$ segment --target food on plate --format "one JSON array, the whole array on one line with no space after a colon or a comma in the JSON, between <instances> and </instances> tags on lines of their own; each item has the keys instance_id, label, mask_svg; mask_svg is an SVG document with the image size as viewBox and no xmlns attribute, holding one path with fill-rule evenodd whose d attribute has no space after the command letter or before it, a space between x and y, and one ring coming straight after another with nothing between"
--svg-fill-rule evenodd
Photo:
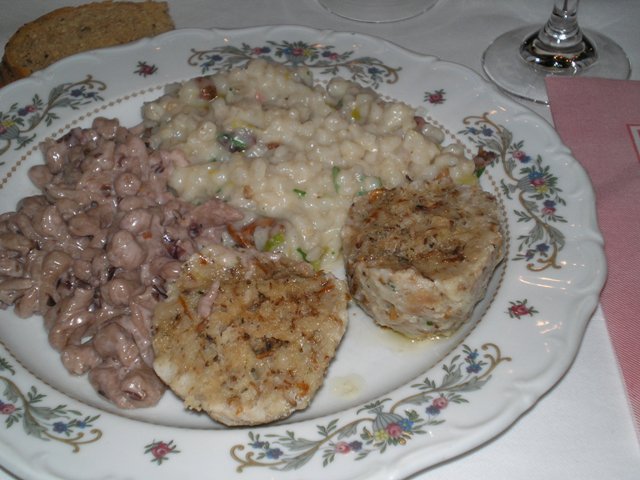
<instances>
[{"instance_id":1,"label":"food on plate","mask_svg":"<svg viewBox=\"0 0 640 480\"><path fill-rule=\"evenodd\" d=\"M48 141L43 146L45 163L30 168L28 176L41 193L20 200L16 211L0 214L0 308L13 307L19 317L42 314L51 346L60 352L63 365L74 375L86 374L96 390L120 408L133 408L154 405L166 389L151 367L154 357L151 334L152 313L156 302L165 296L165 282L177 278L183 261L205 246L222 241L229 223L242 230L243 213L215 198L197 206L178 199L167 187L167 181L176 164L185 163L176 153L149 150L138 131L124 128L115 120L97 118L90 129L75 128L57 141Z\"/></svg>"},{"instance_id":2,"label":"food on plate","mask_svg":"<svg viewBox=\"0 0 640 480\"><path fill-rule=\"evenodd\" d=\"M388 189L377 189L354 200L342 233L346 273L350 291L355 301L379 324L414 338L450 336L468 319L475 305L485 294L490 277L504 256L499 207L495 198L476 185L456 185L447 180L432 182L415 182L405 186Z\"/></svg>"},{"instance_id":3,"label":"food on plate","mask_svg":"<svg viewBox=\"0 0 640 480\"><path fill-rule=\"evenodd\" d=\"M150 1L136 2L118 2L104 1L77 6L60 8L22 26L7 42L0 68L0 85L29 76L34 72L40 70L65 57L85 51L128 43L146 37L154 36L173 29L174 24L169 14L167 3Z\"/></svg>"},{"instance_id":4,"label":"food on plate","mask_svg":"<svg viewBox=\"0 0 640 480\"><path fill-rule=\"evenodd\" d=\"M144 125L151 130L150 141L152 147L181 150L191 164L175 169L169 184L184 200L197 202L213 197L223 199L233 206L251 210L263 216L279 219L286 228L267 245L274 251L324 267L340 258L341 247L340 232L353 197L380 187L390 188L415 180L432 180L444 174L458 183L476 182L473 161L465 157L462 145L442 145L444 133L418 115L415 109L402 102L383 99L376 91L339 77L332 77L326 85L315 82L309 68L292 68L257 58L245 65L170 86L162 97L143 107Z\"/></svg>"},{"instance_id":5,"label":"food on plate","mask_svg":"<svg viewBox=\"0 0 640 480\"><path fill-rule=\"evenodd\" d=\"M415 337L444 336L457 329L483 294L490 276L502 256L502 240L495 199L479 188L473 159L468 159L461 144L443 145L444 134L405 103L384 99L373 90L336 76L323 85L314 82L309 69L260 60L169 86L163 96L142 106L143 122L127 129L115 119L97 118L89 128L75 127L57 141L47 140L42 146L45 162L29 169L29 177L40 193L19 200L16 211L0 214L0 308L14 307L17 316L43 315L50 342L71 374L85 374L97 392L121 408L154 406L168 386L192 409L201 410L226 425L252 425L275 421L307 407L320 386L347 327L348 286L328 272L344 254L349 285L358 304L381 324Z\"/></svg>"},{"instance_id":6,"label":"food on plate","mask_svg":"<svg viewBox=\"0 0 640 480\"><path fill-rule=\"evenodd\" d=\"M219 245L213 245L192 256L185 264L179 277L169 288L168 298L157 305L154 317L155 370L190 409L206 411L213 419L227 425L256 425L281 419L307 406L320 386L347 326L347 293L345 285L330 274L316 271L306 262L292 260L280 255L257 252L253 249L234 249Z\"/></svg>"}]
</instances>

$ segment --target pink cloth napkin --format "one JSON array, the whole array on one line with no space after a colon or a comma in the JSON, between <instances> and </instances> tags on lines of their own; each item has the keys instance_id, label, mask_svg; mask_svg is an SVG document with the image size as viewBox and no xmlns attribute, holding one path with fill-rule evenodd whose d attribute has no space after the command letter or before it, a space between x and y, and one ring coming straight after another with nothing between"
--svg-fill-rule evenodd
<instances>
[{"instance_id":1,"label":"pink cloth napkin","mask_svg":"<svg viewBox=\"0 0 640 480\"><path fill-rule=\"evenodd\" d=\"M550 107L555 126L562 139L589 174L596 193L596 204L600 228L605 239L605 251L608 267L608 279L601 295L601 302L612 343L620 365L639 439L640 435L640 81L609 80L605 79L549 77L546 81Z\"/></svg>"}]
</instances>

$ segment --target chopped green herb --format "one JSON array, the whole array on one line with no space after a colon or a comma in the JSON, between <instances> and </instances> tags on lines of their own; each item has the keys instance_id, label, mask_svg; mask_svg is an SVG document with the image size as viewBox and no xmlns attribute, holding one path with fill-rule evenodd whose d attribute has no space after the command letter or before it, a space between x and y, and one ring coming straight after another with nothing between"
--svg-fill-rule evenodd
<instances>
[{"instance_id":1,"label":"chopped green herb","mask_svg":"<svg viewBox=\"0 0 640 480\"><path fill-rule=\"evenodd\" d=\"M283 244L285 240L285 236L283 232L278 232L278 233L270 237L265 244L263 250L269 252L275 251L274 250Z\"/></svg>"},{"instance_id":2,"label":"chopped green herb","mask_svg":"<svg viewBox=\"0 0 640 480\"><path fill-rule=\"evenodd\" d=\"M321 269L323 261L326 257L329 252L329 249L325 247L323 252L320 257L315 260L309 260L308 255L309 254L299 247L295 250L301 255L303 261L310 264L314 269L314 270L318 271Z\"/></svg>"},{"instance_id":3,"label":"chopped green herb","mask_svg":"<svg viewBox=\"0 0 640 480\"><path fill-rule=\"evenodd\" d=\"M307 258L307 254L302 248L298 247L296 250L301 256L303 261L308 262Z\"/></svg>"},{"instance_id":4,"label":"chopped green herb","mask_svg":"<svg viewBox=\"0 0 640 480\"><path fill-rule=\"evenodd\" d=\"M339 187L338 179L341 169L337 166L333 166L332 171L332 179L334 187L336 193L339 193L340 185Z\"/></svg>"},{"instance_id":5,"label":"chopped green herb","mask_svg":"<svg viewBox=\"0 0 640 480\"><path fill-rule=\"evenodd\" d=\"M230 152L241 152L245 151L248 147L247 143L241 138L237 135L233 133L229 132L224 132L219 134L217 138L218 142L223 146Z\"/></svg>"},{"instance_id":6,"label":"chopped green herb","mask_svg":"<svg viewBox=\"0 0 640 480\"><path fill-rule=\"evenodd\" d=\"M292 190L301 198L305 197L307 193L306 191L295 188Z\"/></svg>"},{"instance_id":7,"label":"chopped green herb","mask_svg":"<svg viewBox=\"0 0 640 480\"><path fill-rule=\"evenodd\" d=\"M376 176L369 176L359 175L357 179L361 184L363 184L366 180L367 184L366 185L361 185L360 189L356 195L361 196L371 191L381 187L382 181L380 177Z\"/></svg>"}]
</instances>

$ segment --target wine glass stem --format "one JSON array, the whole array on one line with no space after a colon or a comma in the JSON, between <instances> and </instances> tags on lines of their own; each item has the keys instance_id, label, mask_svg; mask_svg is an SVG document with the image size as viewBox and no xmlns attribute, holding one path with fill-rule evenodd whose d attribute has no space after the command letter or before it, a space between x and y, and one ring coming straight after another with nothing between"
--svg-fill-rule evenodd
<instances>
[{"instance_id":1,"label":"wine glass stem","mask_svg":"<svg viewBox=\"0 0 640 480\"><path fill-rule=\"evenodd\" d=\"M538 33L538 37L541 43L551 49L556 48L569 48L574 47L579 44L582 39L582 34L578 24L577 17L578 0L555 0L555 2L551 16L540 32Z\"/></svg>"},{"instance_id":2,"label":"wine glass stem","mask_svg":"<svg viewBox=\"0 0 640 480\"><path fill-rule=\"evenodd\" d=\"M593 44L583 34L578 23L577 15L579 0L555 0L554 6L549 19L542 29L526 38L520 48L520 54L523 60L532 66L550 73L559 74L575 74L591 65L597 58L597 54Z\"/></svg>"}]
</instances>

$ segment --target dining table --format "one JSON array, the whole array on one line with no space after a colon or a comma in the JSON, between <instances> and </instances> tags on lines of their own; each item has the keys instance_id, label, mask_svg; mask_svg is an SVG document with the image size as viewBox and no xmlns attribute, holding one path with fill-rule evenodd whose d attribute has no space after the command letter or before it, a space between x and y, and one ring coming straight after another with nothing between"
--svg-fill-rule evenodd
<instances>
[{"instance_id":1,"label":"dining table","mask_svg":"<svg viewBox=\"0 0 640 480\"><path fill-rule=\"evenodd\" d=\"M470 478L501 480L567 480L636 480L640 479L640 432L634 423L634 417L602 307L598 305L590 318L576 355L565 374L513 422L488 440L467 451L410 475L410 480L466 480ZM168 0L169 10L177 29L231 29L276 25L299 25L321 30L358 33L380 38L408 50L465 66L483 77L482 60L483 50L501 33L528 24L542 24L548 19L553 0L439 0L428 11L407 20L374 23L350 20L329 12L316 0ZM595 30L615 40L626 51L631 67L631 80L640 80L640 3L636 0L580 0L578 18L582 28ZM3 0L0 4L0 44L4 45L12 34L22 25L58 7L85 3L77 0L22 0L18 2ZM519 103L553 125L553 118L549 106L516 99ZM0 479L19 479L6 467L0 469ZM200 478L219 478L213 473ZM252 478L248 471L243 478Z\"/></svg>"}]
</instances>

